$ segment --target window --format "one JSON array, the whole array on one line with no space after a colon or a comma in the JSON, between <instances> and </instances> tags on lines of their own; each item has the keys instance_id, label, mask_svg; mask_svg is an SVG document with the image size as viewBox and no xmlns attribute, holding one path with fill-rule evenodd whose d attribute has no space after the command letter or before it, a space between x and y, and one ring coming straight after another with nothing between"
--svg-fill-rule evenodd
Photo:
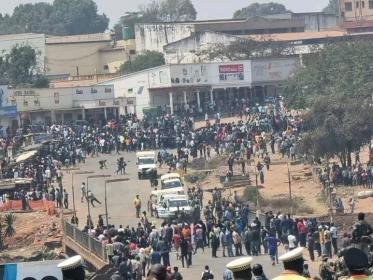
<instances>
[{"instance_id":1,"label":"window","mask_svg":"<svg viewBox=\"0 0 373 280\"><path fill-rule=\"evenodd\" d=\"M368 1L369 9L373 9L373 0L370 0Z\"/></svg>"},{"instance_id":2,"label":"window","mask_svg":"<svg viewBox=\"0 0 373 280\"><path fill-rule=\"evenodd\" d=\"M112 91L112 89L110 88L105 88L104 92L107 93L111 93Z\"/></svg>"},{"instance_id":3,"label":"window","mask_svg":"<svg viewBox=\"0 0 373 280\"><path fill-rule=\"evenodd\" d=\"M59 104L59 92L54 92L54 100L55 104Z\"/></svg>"},{"instance_id":4,"label":"window","mask_svg":"<svg viewBox=\"0 0 373 280\"><path fill-rule=\"evenodd\" d=\"M103 68L105 70L109 70L109 66L108 65L104 65Z\"/></svg>"},{"instance_id":5,"label":"window","mask_svg":"<svg viewBox=\"0 0 373 280\"><path fill-rule=\"evenodd\" d=\"M348 11L352 11L352 2L345 2L345 10Z\"/></svg>"},{"instance_id":6,"label":"window","mask_svg":"<svg viewBox=\"0 0 373 280\"><path fill-rule=\"evenodd\" d=\"M130 51L129 49L129 54L131 55L135 55L136 54L136 50L131 49Z\"/></svg>"},{"instance_id":7,"label":"window","mask_svg":"<svg viewBox=\"0 0 373 280\"><path fill-rule=\"evenodd\" d=\"M28 101L24 100L24 106L27 107L28 105Z\"/></svg>"},{"instance_id":8,"label":"window","mask_svg":"<svg viewBox=\"0 0 373 280\"><path fill-rule=\"evenodd\" d=\"M98 92L96 88L91 88L91 94L96 94Z\"/></svg>"},{"instance_id":9,"label":"window","mask_svg":"<svg viewBox=\"0 0 373 280\"><path fill-rule=\"evenodd\" d=\"M365 1L361 1L361 7L364 8L365 8Z\"/></svg>"}]
</instances>

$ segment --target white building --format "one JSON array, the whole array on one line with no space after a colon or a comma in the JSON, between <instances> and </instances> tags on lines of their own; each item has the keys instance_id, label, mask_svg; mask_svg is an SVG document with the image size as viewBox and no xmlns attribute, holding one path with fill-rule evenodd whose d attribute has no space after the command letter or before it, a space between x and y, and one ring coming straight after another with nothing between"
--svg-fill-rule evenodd
<instances>
[{"instance_id":1,"label":"white building","mask_svg":"<svg viewBox=\"0 0 373 280\"><path fill-rule=\"evenodd\" d=\"M78 120L93 120L115 118L118 112L118 108L121 107L121 99L114 99L114 88L111 86L94 86L90 87L58 88L51 88L39 89L35 88L21 89L9 89L9 99L12 105L17 107L17 111L20 119L21 125L30 123L33 124L39 123L66 122L72 122Z\"/></svg>"},{"instance_id":2,"label":"white building","mask_svg":"<svg viewBox=\"0 0 373 280\"><path fill-rule=\"evenodd\" d=\"M280 92L282 86L299 66L299 59L295 57L288 57L284 58L270 58L228 62L166 65L119 77L100 84L114 87L115 98L124 98L124 113L136 113L139 117L143 117L145 109L157 107L163 110L173 113L187 107L199 112L206 112L210 104L215 104L220 112L227 108L224 106L238 98L248 98L253 102L261 102L268 96L274 96Z\"/></svg>"},{"instance_id":3,"label":"white building","mask_svg":"<svg viewBox=\"0 0 373 280\"><path fill-rule=\"evenodd\" d=\"M36 51L37 57L37 64L40 70L44 72L45 66L46 42L46 37L44 34L26 33L24 34L20 34L0 35L0 56L10 52L13 47L18 46L30 46Z\"/></svg>"},{"instance_id":4,"label":"white building","mask_svg":"<svg viewBox=\"0 0 373 280\"><path fill-rule=\"evenodd\" d=\"M9 127L9 129L14 129L18 128L17 113L17 111L16 106L12 105L9 98L9 92L7 88L7 86L1 86L0 84L0 137L6 135L6 131Z\"/></svg>"}]
</instances>

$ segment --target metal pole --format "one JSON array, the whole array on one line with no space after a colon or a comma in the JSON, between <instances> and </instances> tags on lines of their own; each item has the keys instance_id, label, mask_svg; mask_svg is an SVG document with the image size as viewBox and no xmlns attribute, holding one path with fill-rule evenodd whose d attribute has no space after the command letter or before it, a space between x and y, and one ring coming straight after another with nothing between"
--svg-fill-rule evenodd
<instances>
[{"instance_id":1,"label":"metal pole","mask_svg":"<svg viewBox=\"0 0 373 280\"><path fill-rule=\"evenodd\" d=\"M256 205L257 203L257 207L259 210L259 194L258 179L258 174L257 169L255 173L256 177L256 186L257 196L257 200Z\"/></svg>"},{"instance_id":2,"label":"metal pole","mask_svg":"<svg viewBox=\"0 0 373 280\"><path fill-rule=\"evenodd\" d=\"M290 213L292 217L293 214L293 207L292 194L291 179L290 175L289 162L287 161L288 177L289 192L290 208Z\"/></svg>"},{"instance_id":3,"label":"metal pole","mask_svg":"<svg viewBox=\"0 0 373 280\"><path fill-rule=\"evenodd\" d=\"M89 187L88 182L89 184L89 177L87 177L87 181L86 196L88 211L88 226L90 230L91 226L91 219L90 206L88 197Z\"/></svg>"},{"instance_id":4,"label":"metal pole","mask_svg":"<svg viewBox=\"0 0 373 280\"><path fill-rule=\"evenodd\" d=\"M75 197L74 182L74 172L72 172L72 191L73 207L74 218L76 215L75 201ZM75 217L74 219L74 224L75 222Z\"/></svg>"},{"instance_id":5,"label":"metal pole","mask_svg":"<svg viewBox=\"0 0 373 280\"><path fill-rule=\"evenodd\" d=\"M107 200L107 181L105 181L105 190L104 188L105 192L105 207L106 223L106 227L108 230L109 226L108 219L108 215Z\"/></svg>"}]
</instances>

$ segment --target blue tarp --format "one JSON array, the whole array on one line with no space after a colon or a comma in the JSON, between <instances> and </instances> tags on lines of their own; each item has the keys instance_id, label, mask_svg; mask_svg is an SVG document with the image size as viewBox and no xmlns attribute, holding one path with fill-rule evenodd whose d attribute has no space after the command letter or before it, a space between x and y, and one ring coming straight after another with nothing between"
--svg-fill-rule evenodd
<instances>
[{"instance_id":1,"label":"blue tarp","mask_svg":"<svg viewBox=\"0 0 373 280\"><path fill-rule=\"evenodd\" d=\"M17 265L15 264L7 264L5 265L4 278L2 279L7 280L17 280Z\"/></svg>"}]
</instances>

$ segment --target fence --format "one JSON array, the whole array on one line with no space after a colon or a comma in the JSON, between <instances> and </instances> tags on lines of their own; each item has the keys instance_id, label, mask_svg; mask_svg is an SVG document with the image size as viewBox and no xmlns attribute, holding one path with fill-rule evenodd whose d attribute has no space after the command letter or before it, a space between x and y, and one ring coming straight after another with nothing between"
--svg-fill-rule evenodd
<instances>
[{"instance_id":1,"label":"fence","mask_svg":"<svg viewBox=\"0 0 373 280\"><path fill-rule=\"evenodd\" d=\"M83 232L76 227L65 220L64 223L64 234L72 239L78 244L105 262L107 262L107 256L106 252L105 247L101 242L91 237L86 233Z\"/></svg>"},{"instance_id":2,"label":"fence","mask_svg":"<svg viewBox=\"0 0 373 280\"><path fill-rule=\"evenodd\" d=\"M26 201L26 205L22 205L22 200L8 200L8 201L0 203L0 212L6 211L23 210L23 208L27 209L28 210L33 210L46 211L48 215L54 215L55 213L55 205L53 201L41 200L34 201L30 200Z\"/></svg>"}]
</instances>

